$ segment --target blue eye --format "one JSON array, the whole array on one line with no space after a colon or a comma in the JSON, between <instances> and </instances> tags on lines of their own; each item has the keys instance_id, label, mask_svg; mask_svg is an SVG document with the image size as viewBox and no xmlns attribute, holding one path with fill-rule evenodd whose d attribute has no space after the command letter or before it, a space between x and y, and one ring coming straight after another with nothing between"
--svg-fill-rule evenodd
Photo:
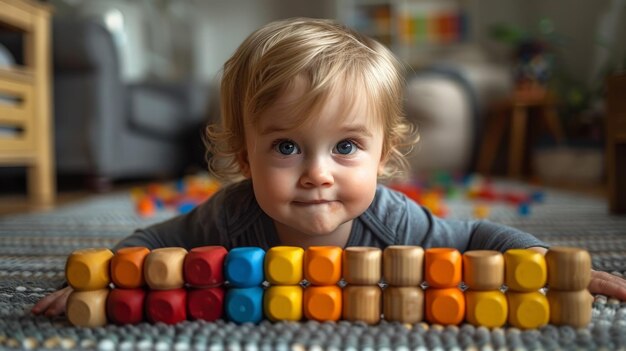
<instances>
[{"instance_id":1,"label":"blue eye","mask_svg":"<svg viewBox=\"0 0 626 351\"><path fill-rule=\"evenodd\" d=\"M288 140L284 140L276 144L275 148L280 154L285 155L290 155L300 153L299 147L292 141Z\"/></svg>"},{"instance_id":2,"label":"blue eye","mask_svg":"<svg viewBox=\"0 0 626 351\"><path fill-rule=\"evenodd\" d=\"M344 155L348 155L352 154L357 151L357 148L354 142L349 140L343 140L336 144L334 152L338 154Z\"/></svg>"}]
</instances>

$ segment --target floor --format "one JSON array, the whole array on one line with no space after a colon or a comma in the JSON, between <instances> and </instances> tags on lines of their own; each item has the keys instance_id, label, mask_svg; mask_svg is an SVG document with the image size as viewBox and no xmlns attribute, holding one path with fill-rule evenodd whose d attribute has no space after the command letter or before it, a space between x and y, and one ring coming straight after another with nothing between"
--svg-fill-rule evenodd
<instances>
[{"instance_id":1,"label":"floor","mask_svg":"<svg viewBox=\"0 0 626 351\"><path fill-rule=\"evenodd\" d=\"M65 183L60 185L56 203L52 206L44 207L38 206L30 202L24 191L17 191L4 189L0 189L0 216L14 214L52 210L56 207L97 196L100 194L89 190L85 187ZM561 184L542 184L543 186L566 190L590 196L607 199L606 186L602 184L593 185ZM134 187L140 187L146 185L151 182L146 180L142 181L133 181L119 182L114 184L112 191L129 191Z\"/></svg>"}]
</instances>

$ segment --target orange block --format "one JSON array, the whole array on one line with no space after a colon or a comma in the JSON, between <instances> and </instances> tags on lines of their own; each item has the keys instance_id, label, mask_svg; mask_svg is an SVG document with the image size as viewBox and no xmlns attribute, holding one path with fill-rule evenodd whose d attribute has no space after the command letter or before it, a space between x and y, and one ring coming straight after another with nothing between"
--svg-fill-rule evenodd
<instances>
[{"instance_id":1,"label":"orange block","mask_svg":"<svg viewBox=\"0 0 626 351\"><path fill-rule=\"evenodd\" d=\"M462 291L455 287L442 289L434 288L429 288L425 290L426 319L429 323L445 325L455 325L459 324L463 321L465 314L465 299Z\"/></svg>"},{"instance_id":2,"label":"orange block","mask_svg":"<svg viewBox=\"0 0 626 351\"><path fill-rule=\"evenodd\" d=\"M336 321L341 318L342 308L342 291L340 287L335 285L330 286L309 286L304 290L303 305L304 314L306 319L320 321L320 322L329 321Z\"/></svg>"},{"instance_id":3,"label":"orange block","mask_svg":"<svg viewBox=\"0 0 626 351\"><path fill-rule=\"evenodd\" d=\"M340 247L332 246L312 246L307 249L304 254L304 279L315 285L331 285L335 284L341 279L342 271L342 250Z\"/></svg>"},{"instance_id":4,"label":"orange block","mask_svg":"<svg viewBox=\"0 0 626 351\"><path fill-rule=\"evenodd\" d=\"M127 289L139 288L145 284L143 272L143 266L145 258L151 251L145 247L126 247L117 251L111 260L111 279L116 287Z\"/></svg>"},{"instance_id":5,"label":"orange block","mask_svg":"<svg viewBox=\"0 0 626 351\"><path fill-rule=\"evenodd\" d=\"M449 288L456 287L460 284L462 277L462 256L460 252L453 248L432 248L425 250L425 259L424 260L425 266L425 279L430 287L439 288Z\"/></svg>"}]
</instances>

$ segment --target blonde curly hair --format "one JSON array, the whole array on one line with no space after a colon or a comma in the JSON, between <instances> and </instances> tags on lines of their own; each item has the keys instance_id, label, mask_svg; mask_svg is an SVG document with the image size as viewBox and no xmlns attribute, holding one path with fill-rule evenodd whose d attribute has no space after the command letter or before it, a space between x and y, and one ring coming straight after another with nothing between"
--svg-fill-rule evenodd
<instances>
[{"instance_id":1,"label":"blonde curly hair","mask_svg":"<svg viewBox=\"0 0 626 351\"><path fill-rule=\"evenodd\" d=\"M346 27L329 20L301 18L296 18L269 23L251 34L224 65L220 95L221 123L208 126L206 130L207 155L210 172L222 180L232 180L242 175L238 157L245 153L245 123L258 123L258 117L280 97L281 93L292 86L296 78L303 77L309 88L296 107L301 122L312 117L328 97L339 88L352 103L364 92L369 108L374 111L384 129L382 155L386 163L380 178L389 178L401 174L410 168L404 156L418 140L418 135L403 113L404 80L399 63L391 52L381 44Z\"/></svg>"}]
</instances>

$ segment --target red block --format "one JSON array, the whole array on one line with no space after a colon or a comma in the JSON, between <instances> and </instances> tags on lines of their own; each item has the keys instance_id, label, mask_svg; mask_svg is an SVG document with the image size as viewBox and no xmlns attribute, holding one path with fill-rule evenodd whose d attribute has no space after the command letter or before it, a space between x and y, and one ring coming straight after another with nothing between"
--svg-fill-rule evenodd
<instances>
[{"instance_id":1,"label":"red block","mask_svg":"<svg viewBox=\"0 0 626 351\"><path fill-rule=\"evenodd\" d=\"M134 289L112 289L108 295L106 303L107 315L108 319L114 323L119 324L137 324L144 321L144 301L146 294L145 290L139 288Z\"/></svg>"},{"instance_id":2,"label":"red block","mask_svg":"<svg viewBox=\"0 0 626 351\"><path fill-rule=\"evenodd\" d=\"M214 287L210 288L189 290L187 300L188 312L191 319L199 319L207 321L214 321L222 317L223 313L223 306L225 293L222 287Z\"/></svg>"},{"instance_id":3,"label":"red block","mask_svg":"<svg viewBox=\"0 0 626 351\"><path fill-rule=\"evenodd\" d=\"M145 305L147 319L153 323L161 322L167 324L174 324L187 320L186 307L187 291L183 288L178 289L166 290L151 290L147 295Z\"/></svg>"},{"instance_id":4,"label":"red block","mask_svg":"<svg viewBox=\"0 0 626 351\"><path fill-rule=\"evenodd\" d=\"M223 269L225 257L228 253L224 247L220 246L205 246L194 248L186 255L183 268L184 278L188 284L197 287L205 287L221 285L224 281Z\"/></svg>"}]
</instances>

